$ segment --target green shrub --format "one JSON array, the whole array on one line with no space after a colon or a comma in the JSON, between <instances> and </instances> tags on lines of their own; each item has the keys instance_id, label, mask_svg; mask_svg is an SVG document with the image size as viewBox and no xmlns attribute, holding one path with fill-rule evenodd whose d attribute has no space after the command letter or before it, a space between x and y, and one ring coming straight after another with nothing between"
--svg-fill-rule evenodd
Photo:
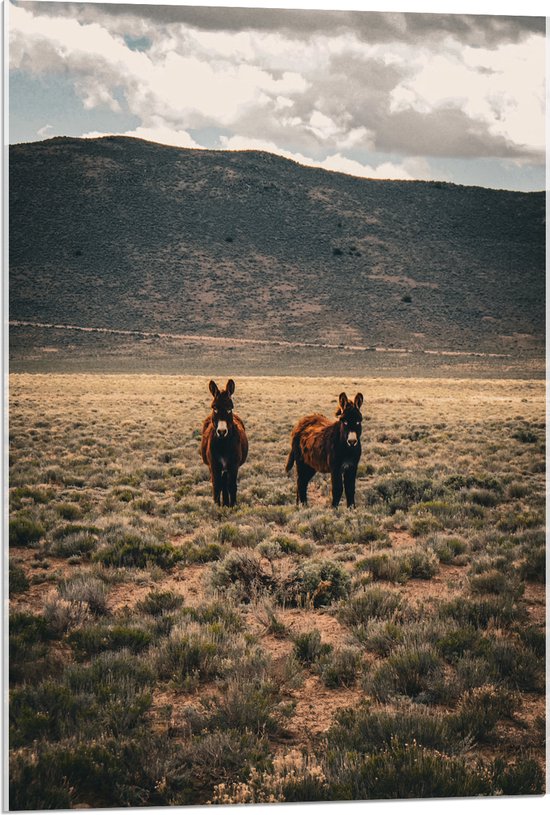
<instances>
[{"instance_id":1,"label":"green shrub","mask_svg":"<svg viewBox=\"0 0 550 815\"><path fill-rule=\"evenodd\" d=\"M518 689L529 691L537 691L544 689L544 667L541 660L537 658L533 651L518 642L502 639L492 640L490 653L488 657L492 669L497 678Z\"/></svg>"},{"instance_id":2,"label":"green shrub","mask_svg":"<svg viewBox=\"0 0 550 815\"><path fill-rule=\"evenodd\" d=\"M327 643L321 643L321 637L320 633L316 628L311 631L304 632L297 635L294 639L294 655L302 664L311 665L317 661L332 650L332 646Z\"/></svg>"},{"instance_id":3,"label":"green shrub","mask_svg":"<svg viewBox=\"0 0 550 815\"><path fill-rule=\"evenodd\" d=\"M90 573L82 573L61 581L58 586L58 591L61 598L70 602L86 606L92 614L98 616L107 614L108 609L107 604L108 588L104 581L92 576Z\"/></svg>"},{"instance_id":4,"label":"green shrub","mask_svg":"<svg viewBox=\"0 0 550 815\"><path fill-rule=\"evenodd\" d=\"M327 732L326 737L328 750L353 751L368 753L389 747L393 744L407 745L415 743L421 746L441 751L449 755L461 753L470 747L470 742L458 734L452 716L432 711L428 706L410 703L402 703L394 710L386 709L372 710L366 705L336 711L335 722Z\"/></svg>"},{"instance_id":5,"label":"green shrub","mask_svg":"<svg viewBox=\"0 0 550 815\"><path fill-rule=\"evenodd\" d=\"M118 534L112 543L104 545L94 553L93 560L107 566L145 568L152 566L157 566L168 571L183 559L182 552L170 543L161 543L149 536L136 532L126 531Z\"/></svg>"},{"instance_id":6,"label":"green shrub","mask_svg":"<svg viewBox=\"0 0 550 815\"><path fill-rule=\"evenodd\" d=\"M221 560L224 554L224 548L218 542L206 542L204 539L199 538L181 550L182 554L182 559L187 563L203 563Z\"/></svg>"},{"instance_id":7,"label":"green shrub","mask_svg":"<svg viewBox=\"0 0 550 815\"><path fill-rule=\"evenodd\" d=\"M466 654L474 655L479 655L488 650L488 644L478 630L470 625L465 625L450 630L436 640L435 645L438 652L449 662L454 663Z\"/></svg>"},{"instance_id":8,"label":"green shrub","mask_svg":"<svg viewBox=\"0 0 550 815\"><path fill-rule=\"evenodd\" d=\"M372 576L373 580L385 580L404 583L410 578L425 579L431 579L437 571L437 560L433 552L419 548L391 553L386 552L374 554L362 559L356 563L356 569L363 571L369 571Z\"/></svg>"},{"instance_id":9,"label":"green shrub","mask_svg":"<svg viewBox=\"0 0 550 815\"><path fill-rule=\"evenodd\" d=\"M196 715L194 725L198 730L235 730L242 733L252 733L259 737L280 735L283 731L283 725L290 712L287 708L280 705L280 696L277 684L264 678L253 678L245 680L238 678L227 682L220 695L206 702L205 713Z\"/></svg>"},{"instance_id":10,"label":"green shrub","mask_svg":"<svg viewBox=\"0 0 550 815\"><path fill-rule=\"evenodd\" d=\"M492 569L478 574L471 575L469 578L469 588L471 593L475 595L480 594L487 594L502 595L511 599L517 599L522 593L523 587L516 582L513 582L508 576L498 569Z\"/></svg>"},{"instance_id":11,"label":"green shrub","mask_svg":"<svg viewBox=\"0 0 550 815\"><path fill-rule=\"evenodd\" d=\"M77 504L72 503L68 502L60 502L55 505L55 509L58 514L63 518L70 521L78 519L82 517L82 512L81 507Z\"/></svg>"},{"instance_id":12,"label":"green shrub","mask_svg":"<svg viewBox=\"0 0 550 815\"><path fill-rule=\"evenodd\" d=\"M26 591L30 585L23 568L10 560L9 565L9 596L11 597Z\"/></svg>"},{"instance_id":13,"label":"green shrub","mask_svg":"<svg viewBox=\"0 0 550 815\"><path fill-rule=\"evenodd\" d=\"M88 555L95 550L98 540L97 536L87 531L81 531L62 537L51 544L48 551L53 555L59 557L68 558L76 556L83 556Z\"/></svg>"},{"instance_id":14,"label":"green shrub","mask_svg":"<svg viewBox=\"0 0 550 815\"><path fill-rule=\"evenodd\" d=\"M368 587L363 591L351 597L345 605L341 605L338 610L338 618L345 625L352 627L364 625L375 619L390 619L405 612L406 607L405 602L399 593L383 590L378 587Z\"/></svg>"},{"instance_id":15,"label":"green shrub","mask_svg":"<svg viewBox=\"0 0 550 815\"><path fill-rule=\"evenodd\" d=\"M308 556L312 554L313 550L313 545L309 542L305 542L287 535L280 535L280 534L271 539L274 543L278 544L283 554L294 555L292 554Z\"/></svg>"},{"instance_id":16,"label":"green shrub","mask_svg":"<svg viewBox=\"0 0 550 815\"><path fill-rule=\"evenodd\" d=\"M460 597L440 605L438 613L441 618L451 618L464 625L485 628L492 624L498 626L506 626L523 618L525 614L524 610L517 606L511 598L497 596L492 598L483 597L478 599Z\"/></svg>"},{"instance_id":17,"label":"green shrub","mask_svg":"<svg viewBox=\"0 0 550 815\"><path fill-rule=\"evenodd\" d=\"M361 653L358 649L352 648L343 648L341 649L335 649L321 657L318 662L316 668L324 685L329 688L346 687L350 687L354 685L358 676L361 665Z\"/></svg>"},{"instance_id":18,"label":"green shrub","mask_svg":"<svg viewBox=\"0 0 550 815\"><path fill-rule=\"evenodd\" d=\"M184 620L190 620L201 624L220 623L225 631L238 632L244 628L243 618L237 609L225 601L220 600L209 603L202 603L195 607L187 607L182 609L180 617Z\"/></svg>"},{"instance_id":19,"label":"green shrub","mask_svg":"<svg viewBox=\"0 0 550 815\"><path fill-rule=\"evenodd\" d=\"M329 605L333 602L349 595L351 580L346 571L338 563L328 560L310 561L302 564L293 572L280 593L280 600L290 605L306 606L310 605L316 608Z\"/></svg>"},{"instance_id":20,"label":"green shrub","mask_svg":"<svg viewBox=\"0 0 550 815\"><path fill-rule=\"evenodd\" d=\"M519 570L519 574L522 580L539 582L544 584L546 580L546 555L545 548L542 546L530 549L525 560L521 564Z\"/></svg>"},{"instance_id":21,"label":"green shrub","mask_svg":"<svg viewBox=\"0 0 550 815\"><path fill-rule=\"evenodd\" d=\"M374 504L382 502L388 506L388 510L392 514L399 510L407 510L414 504L425 501L430 501L442 495L442 488L433 484L430 480L426 479L417 481L401 477L381 481L377 483L367 491L366 496L367 503Z\"/></svg>"},{"instance_id":22,"label":"green shrub","mask_svg":"<svg viewBox=\"0 0 550 815\"><path fill-rule=\"evenodd\" d=\"M175 592L168 590L152 590L145 598L136 604L136 609L141 612L156 617L168 612L174 611L181 607L183 603L183 597Z\"/></svg>"},{"instance_id":23,"label":"green shrub","mask_svg":"<svg viewBox=\"0 0 550 815\"><path fill-rule=\"evenodd\" d=\"M442 660L434 649L430 646L422 646L414 647L400 646L383 662L374 670L373 674L365 677L365 689L381 701L387 701L398 695L405 695L418 701L433 701L439 698L440 692L438 686L442 682L443 668Z\"/></svg>"},{"instance_id":24,"label":"green shrub","mask_svg":"<svg viewBox=\"0 0 550 815\"><path fill-rule=\"evenodd\" d=\"M410 568L406 559L400 557L395 553L390 553L384 552L370 555L357 561L354 568L359 571L368 572L373 580L384 580L402 583L406 582L411 576Z\"/></svg>"},{"instance_id":25,"label":"green shrub","mask_svg":"<svg viewBox=\"0 0 550 815\"><path fill-rule=\"evenodd\" d=\"M44 676L57 668L57 661L51 658L49 651L49 644L56 636L44 618L27 612L20 611L10 614L9 621L9 663L10 683L16 683L26 681L31 682Z\"/></svg>"},{"instance_id":26,"label":"green shrub","mask_svg":"<svg viewBox=\"0 0 550 815\"><path fill-rule=\"evenodd\" d=\"M9 520L9 547L20 547L31 546L39 541L45 534L45 529L40 523L25 515L19 515Z\"/></svg>"},{"instance_id":27,"label":"green shrub","mask_svg":"<svg viewBox=\"0 0 550 815\"><path fill-rule=\"evenodd\" d=\"M477 741L487 739L493 732L498 721L504 718L512 718L519 704L519 698L508 690L491 685L483 685L468 691L461 696L456 711L450 718L456 731Z\"/></svg>"},{"instance_id":28,"label":"green shrub","mask_svg":"<svg viewBox=\"0 0 550 815\"><path fill-rule=\"evenodd\" d=\"M442 535L438 535L428 541L428 545L432 546L433 550L441 562L448 565L456 562L468 549L466 542L459 538L449 537Z\"/></svg>"},{"instance_id":29,"label":"green shrub","mask_svg":"<svg viewBox=\"0 0 550 815\"><path fill-rule=\"evenodd\" d=\"M265 569L257 553L246 551L231 551L222 562L213 564L211 578L212 586L216 589L229 589L238 601L248 603L258 596L265 592L273 591L276 586L276 582L272 574Z\"/></svg>"},{"instance_id":30,"label":"green shrub","mask_svg":"<svg viewBox=\"0 0 550 815\"><path fill-rule=\"evenodd\" d=\"M68 641L79 659L86 659L104 651L118 651L126 647L131 653L138 653L148 647L152 639L152 634L142 628L121 624L108 626L104 625L86 626L73 631L68 637Z\"/></svg>"}]
</instances>

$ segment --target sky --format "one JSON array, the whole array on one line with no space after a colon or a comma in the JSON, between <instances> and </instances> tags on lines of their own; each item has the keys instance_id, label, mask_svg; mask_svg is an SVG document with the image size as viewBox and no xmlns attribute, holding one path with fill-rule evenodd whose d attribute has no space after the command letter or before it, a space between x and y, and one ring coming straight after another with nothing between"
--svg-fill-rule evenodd
<instances>
[{"instance_id":1,"label":"sky","mask_svg":"<svg viewBox=\"0 0 550 815\"><path fill-rule=\"evenodd\" d=\"M32 2L10 1L8 24L9 46L9 142L37 141L57 136L127 135L181 147L266 150L309 165L369 178L435 180L527 191L545 188L545 22L543 17L393 12L230 8L181 5ZM525 14L526 2L511 4Z\"/></svg>"}]
</instances>

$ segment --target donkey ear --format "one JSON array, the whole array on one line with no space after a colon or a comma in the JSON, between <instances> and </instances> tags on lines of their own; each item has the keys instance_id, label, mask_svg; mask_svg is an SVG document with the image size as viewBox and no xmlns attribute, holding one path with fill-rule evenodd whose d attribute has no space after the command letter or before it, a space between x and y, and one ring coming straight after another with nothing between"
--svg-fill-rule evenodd
<instances>
[{"instance_id":1,"label":"donkey ear","mask_svg":"<svg viewBox=\"0 0 550 815\"><path fill-rule=\"evenodd\" d=\"M359 392L360 393L357 393L355 397L354 402L356 408L359 409L363 403L363 394Z\"/></svg>"},{"instance_id":2,"label":"donkey ear","mask_svg":"<svg viewBox=\"0 0 550 815\"><path fill-rule=\"evenodd\" d=\"M341 392L339 396L339 404L341 409L343 410L347 404L348 400L347 396L345 392Z\"/></svg>"},{"instance_id":3,"label":"donkey ear","mask_svg":"<svg viewBox=\"0 0 550 815\"><path fill-rule=\"evenodd\" d=\"M233 380L229 379L226 385L225 391L231 396L234 393L235 389L235 384Z\"/></svg>"},{"instance_id":4,"label":"donkey ear","mask_svg":"<svg viewBox=\"0 0 550 815\"><path fill-rule=\"evenodd\" d=\"M214 380L210 380L209 385L209 389L214 398L215 397L219 394L219 389Z\"/></svg>"}]
</instances>

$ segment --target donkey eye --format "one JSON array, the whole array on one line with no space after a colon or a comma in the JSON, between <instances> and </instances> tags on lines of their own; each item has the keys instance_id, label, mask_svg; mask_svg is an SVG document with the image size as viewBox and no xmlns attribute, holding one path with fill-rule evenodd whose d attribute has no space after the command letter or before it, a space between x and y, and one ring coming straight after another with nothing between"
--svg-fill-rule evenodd
<instances>
[{"instance_id":1,"label":"donkey eye","mask_svg":"<svg viewBox=\"0 0 550 815\"><path fill-rule=\"evenodd\" d=\"M227 412L229 414L233 413L232 412L232 409L228 409Z\"/></svg>"}]
</instances>

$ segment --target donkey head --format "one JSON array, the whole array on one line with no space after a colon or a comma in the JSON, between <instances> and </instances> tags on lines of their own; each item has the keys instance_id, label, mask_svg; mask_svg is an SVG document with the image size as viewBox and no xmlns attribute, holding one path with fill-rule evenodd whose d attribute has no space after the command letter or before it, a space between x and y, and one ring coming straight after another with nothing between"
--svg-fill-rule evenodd
<instances>
[{"instance_id":1,"label":"donkey head","mask_svg":"<svg viewBox=\"0 0 550 815\"><path fill-rule=\"evenodd\" d=\"M350 447L357 447L361 434L361 430L362 416L360 412L360 408L363 402L363 394L357 393L353 402L349 400L345 392L342 392L339 396L339 406L335 414L339 419L341 440Z\"/></svg>"},{"instance_id":2,"label":"donkey head","mask_svg":"<svg viewBox=\"0 0 550 815\"><path fill-rule=\"evenodd\" d=\"M215 382L212 379L209 384L209 389L213 397L212 406L212 420L215 430L217 436L221 438L228 436L233 425L233 402L231 397L235 389L235 384L233 380L229 379L224 390L220 391Z\"/></svg>"}]
</instances>

